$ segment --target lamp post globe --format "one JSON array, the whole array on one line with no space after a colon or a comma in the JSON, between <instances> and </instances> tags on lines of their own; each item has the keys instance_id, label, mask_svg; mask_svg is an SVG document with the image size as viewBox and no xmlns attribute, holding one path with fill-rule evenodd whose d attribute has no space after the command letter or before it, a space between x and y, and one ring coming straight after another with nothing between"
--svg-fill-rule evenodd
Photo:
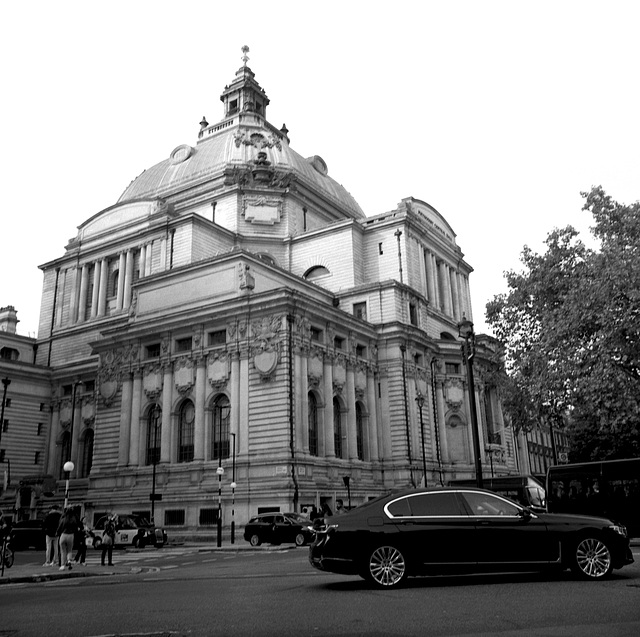
<instances>
[{"instance_id":1,"label":"lamp post globe","mask_svg":"<svg viewBox=\"0 0 640 637\"><path fill-rule=\"evenodd\" d=\"M63 470L65 471L66 475L65 493L64 504L64 509L66 509L68 505L69 493L69 476L70 472L74 470L75 466L72 461L67 461L63 466Z\"/></svg>"}]
</instances>

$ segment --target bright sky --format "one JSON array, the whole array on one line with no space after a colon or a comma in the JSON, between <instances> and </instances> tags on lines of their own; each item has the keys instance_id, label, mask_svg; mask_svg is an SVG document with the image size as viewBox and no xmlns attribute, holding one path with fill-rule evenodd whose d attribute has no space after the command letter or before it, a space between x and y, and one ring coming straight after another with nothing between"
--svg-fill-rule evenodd
<instances>
[{"instance_id":1,"label":"bright sky","mask_svg":"<svg viewBox=\"0 0 640 637\"><path fill-rule=\"evenodd\" d=\"M629 204L640 198L639 32L640 3L633 1L535 1L326 0L312 3L282 1L112 0L105 2L35 0L3 3L0 12L1 91L0 124L2 193L0 306L15 305L21 335L37 332L42 279L38 266L61 256L80 223L115 202L131 180L183 143L195 145L202 115L212 124L222 119L221 93L241 65L242 45L250 46L249 65L270 99L267 117L278 128L286 122L293 148L303 156L320 155L327 163L330 175L346 187L369 216L392 210L403 197L412 196L432 204L451 223L466 259L474 269L471 285L476 332L485 331L484 308L487 301L505 289L503 271L520 268L519 255L525 243L538 251L551 229L573 224L587 241L591 217L582 211L580 192L600 183L615 199Z\"/></svg>"}]
</instances>

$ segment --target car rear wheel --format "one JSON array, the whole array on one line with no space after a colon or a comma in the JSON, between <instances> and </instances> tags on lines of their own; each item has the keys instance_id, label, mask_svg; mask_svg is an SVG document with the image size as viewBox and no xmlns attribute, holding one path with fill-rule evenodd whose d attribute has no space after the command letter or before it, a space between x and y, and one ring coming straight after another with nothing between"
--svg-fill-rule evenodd
<instances>
[{"instance_id":1,"label":"car rear wheel","mask_svg":"<svg viewBox=\"0 0 640 637\"><path fill-rule=\"evenodd\" d=\"M371 553L368 560L366 577L378 586L388 588L400 585L405 579L407 575L407 567L405 558L401 551L397 548L392 546L380 546Z\"/></svg>"},{"instance_id":2,"label":"car rear wheel","mask_svg":"<svg viewBox=\"0 0 640 637\"><path fill-rule=\"evenodd\" d=\"M262 542L258 534L252 534L250 538L250 544L255 547L259 546Z\"/></svg>"},{"instance_id":3,"label":"car rear wheel","mask_svg":"<svg viewBox=\"0 0 640 637\"><path fill-rule=\"evenodd\" d=\"M300 547L305 545L306 543L306 539L303 533L298 533L295 538L295 544Z\"/></svg>"},{"instance_id":4,"label":"car rear wheel","mask_svg":"<svg viewBox=\"0 0 640 637\"><path fill-rule=\"evenodd\" d=\"M613 562L611 552L605 541L595 536L588 536L580 539L574 549L572 569L574 573L585 579L595 580L605 578L609 576L613 570Z\"/></svg>"}]
</instances>

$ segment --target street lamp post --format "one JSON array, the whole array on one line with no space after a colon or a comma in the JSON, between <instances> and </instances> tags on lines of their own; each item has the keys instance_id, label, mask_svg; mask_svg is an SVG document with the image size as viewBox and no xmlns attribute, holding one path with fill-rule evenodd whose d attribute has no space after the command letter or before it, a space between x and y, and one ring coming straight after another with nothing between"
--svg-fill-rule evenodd
<instances>
[{"instance_id":1,"label":"street lamp post","mask_svg":"<svg viewBox=\"0 0 640 637\"><path fill-rule=\"evenodd\" d=\"M473 369L473 359L475 355L475 335L473 329L473 323L463 315L462 319L458 325L459 335L464 341L461 346L462 356L466 366L468 381L468 389L470 410L470 414L472 422L472 431L476 477L476 484L478 488L483 488L482 464L476 404L475 397L475 391Z\"/></svg>"},{"instance_id":2,"label":"street lamp post","mask_svg":"<svg viewBox=\"0 0 640 637\"><path fill-rule=\"evenodd\" d=\"M74 470L75 466L72 461L68 461L63 465L63 469L66 475L65 495L64 502L64 509L66 510L68 505L69 495L69 483L70 473Z\"/></svg>"},{"instance_id":3,"label":"street lamp post","mask_svg":"<svg viewBox=\"0 0 640 637\"><path fill-rule=\"evenodd\" d=\"M1 381L4 387L3 390L3 394L1 407L0 418L0 439L1 441L3 426L4 428L4 417L6 398L8 387L11 383L11 381L8 377L4 377Z\"/></svg>"},{"instance_id":4,"label":"street lamp post","mask_svg":"<svg viewBox=\"0 0 640 637\"><path fill-rule=\"evenodd\" d=\"M423 469L424 483L424 487L427 487L427 469L426 462L425 441L424 432L423 413L423 409L425 398L423 394L419 390L415 399L419 409L420 425L421 435L422 457Z\"/></svg>"}]
</instances>

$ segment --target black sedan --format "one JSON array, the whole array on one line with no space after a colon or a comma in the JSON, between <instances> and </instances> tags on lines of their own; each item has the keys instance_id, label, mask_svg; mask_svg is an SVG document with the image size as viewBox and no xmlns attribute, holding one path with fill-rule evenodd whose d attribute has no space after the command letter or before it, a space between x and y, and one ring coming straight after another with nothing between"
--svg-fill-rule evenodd
<instances>
[{"instance_id":1,"label":"black sedan","mask_svg":"<svg viewBox=\"0 0 640 637\"><path fill-rule=\"evenodd\" d=\"M407 576L451 573L525 571L571 568L577 575L587 579L600 580L633 560L625 527L603 518L533 512L495 493L475 488L444 488L401 491L372 500L344 515L334 518L327 528L319 532L310 548L310 562L315 568L329 572L358 575L382 587L398 586Z\"/></svg>"},{"instance_id":2,"label":"black sedan","mask_svg":"<svg viewBox=\"0 0 640 637\"><path fill-rule=\"evenodd\" d=\"M298 546L302 546L312 541L315 537L311 521L297 513L264 513L251 518L245 527L243 538L253 546L258 546L263 543L279 544L293 542Z\"/></svg>"},{"instance_id":3,"label":"black sedan","mask_svg":"<svg viewBox=\"0 0 640 637\"><path fill-rule=\"evenodd\" d=\"M24 521L16 522L11 529L10 537L12 546L15 550L22 550L32 548L45 551L46 537L42 520L26 520Z\"/></svg>"}]
</instances>

